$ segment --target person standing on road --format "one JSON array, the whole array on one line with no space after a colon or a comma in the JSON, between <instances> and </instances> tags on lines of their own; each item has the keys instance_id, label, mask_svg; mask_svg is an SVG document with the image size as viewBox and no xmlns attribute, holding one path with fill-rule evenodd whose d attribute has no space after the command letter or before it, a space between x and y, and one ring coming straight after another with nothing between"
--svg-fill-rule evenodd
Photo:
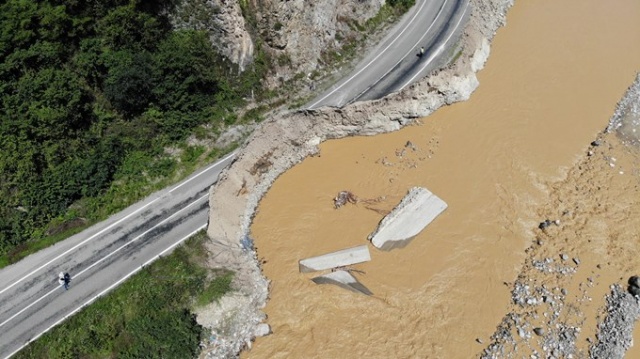
<instances>
[{"instance_id":1,"label":"person standing on road","mask_svg":"<svg viewBox=\"0 0 640 359\"><path fill-rule=\"evenodd\" d=\"M419 56L421 57L423 56L425 51L424 47L421 47L419 52Z\"/></svg>"}]
</instances>

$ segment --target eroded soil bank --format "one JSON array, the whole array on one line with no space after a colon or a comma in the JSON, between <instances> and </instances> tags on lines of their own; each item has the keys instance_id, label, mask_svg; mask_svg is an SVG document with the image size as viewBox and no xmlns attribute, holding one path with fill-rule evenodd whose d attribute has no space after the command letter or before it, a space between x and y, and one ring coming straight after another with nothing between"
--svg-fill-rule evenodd
<instances>
[{"instance_id":1,"label":"eroded soil bank","mask_svg":"<svg viewBox=\"0 0 640 359\"><path fill-rule=\"evenodd\" d=\"M469 101L442 108L418 124L390 134L330 141L321 145L320 156L309 158L280 177L261 202L252 230L264 273L271 281L270 300L265 309L274 334L256 341L247 358L411 357L464 358L478 356L490 341L489 337L512 307L511 291L518 275L526 275L525 262L532 257L526 250L542 235L536 225L547 217L561 219L561 233L543 234L544 257L558 258L560 250L580 259L579 275L588 276L598 268L601 286L589 294L591 306L581 305L576 298L575 307L585 312L584 339L595 334L595 314L604 302L602 296L612 283L640 271L640 265L630 260L638 243L633 243L638 226L624 221L638 212L637 172L610 167L609 154L597 152L589 166L584 163L590 143L604 127L640 65L640 3L630 0L612 2L558 1L518 2L508 13L508 26L500 30L492 45L492 56L478 76L481 84ZM333 286L317 286L297 271L299 259L364 243L384 212L390 210L412 186L424 186L449 203L449 208L404 249L387 252L372 251L372 262L355 266L359 280L376 294L372 297L361 296ZM386 198L378 203L350 205L335 211L331 199L345 188L363 199ZM567 285L559 275L544 279L550 288L563 284L577 298L579 281ZM525 351L541 350L535 343L519 346ZM616 160L627 162L625 153L620 150ZM585 243L600 243L597 247L586 250Z\"/></svg>"}]
</instances>

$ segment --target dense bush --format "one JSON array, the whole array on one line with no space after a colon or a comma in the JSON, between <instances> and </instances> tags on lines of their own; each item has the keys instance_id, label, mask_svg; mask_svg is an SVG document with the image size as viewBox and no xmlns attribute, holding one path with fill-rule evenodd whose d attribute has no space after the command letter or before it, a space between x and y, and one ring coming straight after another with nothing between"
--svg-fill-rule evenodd
<instances>
[{"instance_id":1,"label":"dense bush","mask_svg":"<svg viewBox=\"0 0 640 359\"><path fill-rule=\"evenodd\" d=\"M398 8L402 10L402 11L406 11L407 10L415 4L415 0L389 0L388 3L391 7Z\"/></svg>"}]
</instances>

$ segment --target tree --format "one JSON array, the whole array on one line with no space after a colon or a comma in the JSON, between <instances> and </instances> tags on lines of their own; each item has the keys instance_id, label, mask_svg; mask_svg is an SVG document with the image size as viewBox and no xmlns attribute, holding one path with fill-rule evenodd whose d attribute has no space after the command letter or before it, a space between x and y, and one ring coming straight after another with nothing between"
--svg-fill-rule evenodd
<instances>
[{"instance_id":1,"label":"tree","mask_svg":"<svg viewBox=\"0 0 640 359\"><path fill-rule=\"evenodd\" d=\"M164 35L163 24L157 20L154 16L144 12L136 11L135 4L133 3L129 5L117 7L109 11L107 15L99 21L97 30L104 42L104 44L114 50L153 50Z\"/></svg>"},{"instance_id":2,"label":"tree","mask_svg":"<svg viewBox=\"0 0 640 359\"><path fill-rule=\"evenodd\" d=\"M151 98L154 82L151 55L147 52L132 53L128 51L119 51L107 55L108 73L104 86L104 93L106 97L116 109L126 116L131 117L141 114L147 108Z\"/></svg>"},{"instance_id":3,"label":"tree","mask_svg":"<svg viewBox=\"0 0 640 359\"><path fill-rule=\"evenodd\" d=\"M154 56L155 77L157 81L157 85L154 90L156 102L162 110L196 111L213 104L214 95L218 89L216 74L213 66L218 59L209 42L205 33L196 31L178 31L173 33L160 44L158 51Z\"/></svg>"}]
</instances>

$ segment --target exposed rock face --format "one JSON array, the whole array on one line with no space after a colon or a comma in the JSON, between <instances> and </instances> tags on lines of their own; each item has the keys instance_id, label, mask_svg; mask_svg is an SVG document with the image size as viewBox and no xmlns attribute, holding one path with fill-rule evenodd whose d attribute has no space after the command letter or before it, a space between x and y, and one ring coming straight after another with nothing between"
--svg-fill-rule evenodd
<instances>
[{"instance_id":1,"label":"exposed rock face","mask_svg":"<svg viewBox=\"0 0 640 359\"><path fill-rule=\"evenodd\" d=\"M210 191L210 218L207 233L212 240L211 253L217 253L211 260L211 267L221 267L237 270L235 280L246 285L240 285L239 292L251 299L241 312L250 319L245 320L247 328L238 328L233 334L234 340L241 343L250 341L253 331L253 325L264 317L260 310L267 298L268 282L261 274L255 251L242 249L242 240L247 238L250 224L259 201L279 175L308 156L318 152L318 144L327 139L358 135L370 135L397 130L416 119L427 116L443 105L467 99L479 84L474 72L482 67L489 55L489 43L498 27L503 26L505 19L504 14L512 4L512 0L470 0L473 7L470 21L462 38L463 52L455 64L418 82L400 92L379 100L355 103L341 109L327 108L311 111L279 113L264 121L249 138L239 152L235 163L225 170ZM330 8L336 16L340 1L333 0L310 2L300 0L287 2L264 0L264 4L290 5L289 9L312 7ZM293 46L303 47L307 45L300 38L293 35L279 35L273 39L273 46L283 46L293 53ZM276 18L285 20L283 27L305 19L302 13L283 11ZM221 251L221 246L227 250Z\"/></svg>"},{"instance_id":2,"label":"exposed rock face","mask_svg":"<svg viewBox=\"0 0 640 359\"><path fill-rule=\"evenodd\" d=\"M298 73L307 73L321 66L321 56L323 52L332 49L340 50L347 41L360 39L362 35L352 26L356 24L361 25L377 14L385 0L329 0L317 1L295 0L244 0L246 8L252 12L251 17L255 18L256 33L251 37L247 20L243 16L239 0L184 0L177 7L173 21L176 28L189 28L209 31L212 45L223 55L239 66L242 72L253 60L256 35L266 44L264 49L274 60L274 79L265 79L267 85L271 87L277 86L281 80L288 80Z\"/></svg>"},{"instance_id":3,"label":"exposed rock face","mask_svg":"<svg viewBox=\"0 0 640 359\"><path fill-rule=\"evenodd\" d=\"M291 78L297 73L308 73L322 65L321 54L331 49L340 49L347 40L359 39L362 35L349 24L362 24L377 14L380 8L384 4L384 0L331 0L317 1L295 0L254 0L255 6L258 10L256 15L260 35L267 46L266 50L275 58L276 73L283 81Z\"/></svg>"},{"instance_id":4,"label":"exposed rock face","mask_svg":"<svg viewBox=\"0 0 640 359\"><path fill-rule=\"evenodd\" d=\"M176 9L172 22L176 28L185 28L205 30L210 34L210 40L215 49L221 54L239 66L241 71L253 61L254 49L253 41L249 33L239 4L237 0L184 0Z\"/></svg>"}]
</instances>

